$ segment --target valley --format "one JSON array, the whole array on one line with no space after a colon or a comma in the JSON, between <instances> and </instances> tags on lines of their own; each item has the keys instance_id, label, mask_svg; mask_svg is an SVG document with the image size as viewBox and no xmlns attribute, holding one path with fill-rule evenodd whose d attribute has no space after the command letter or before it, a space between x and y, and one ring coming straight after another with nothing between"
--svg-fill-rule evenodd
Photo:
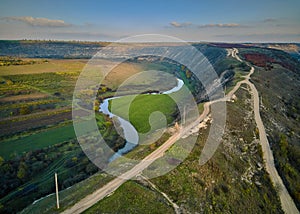
<instances>
[{"instance_id":1,"label":"valley","mask_svg":"<svg viewBox=\"0 0 300 214\"><path fill-rule=\"evenodd\" d=\"M147 133L151 127L148 121L149 116L152 112L161 111L166 116L167 128L164 134L150 144L140 145L123 156L134 159L151 161L141 162L123 174L120 178L109 175L94 165L82 151L73 129L71 104L74 85L87 59L54 59L50 57L45 60L33 59L36 63L21 65L14 64L0 66L1 83L0 156L0 168L3 175L1 183L4 187L1 193L0 206L1 212L14 212L31 213L43 210L43 213L72 213L117 212L147 213L158 206L158 213L215 212L238 212L246 209L251 212L297 213L299 208L298 191L298 149L299 131L296 127L299 107L296 100L299 75L296 62L286 52L270 49L264 49L256 46L223 48L221 44L194 44L198 49L202 50L219 75L223 77L222 84L226 89L226 96L218 100L207 100L201 85L188 69L169 60L150 58L128 60L116 68L100 87L95 103L96 119L99 130L112 150L117 151L125 146L126 142L115 127L113 119L98 111L103 100L113 96L121 83L131 75L135 75L144 70L161 70L182 80L186 86L192 93L199 106L199 118L184 128L178 129L174 128L176 122L181 120L175 104L166 94L142 94L137 96L131 105L128 117L123 114L130 96L122 91L124 97L108 102L113 113L129 121L139 133ZM205 144L212 122L210 112L211 106L219 102L226 102L227 113L225 129L221 144L216 148L216 153L203 165L199 165L199 156L205 152ZM165 175L149 179L143 173L144 168L154 168L167 151L179 156L186 152L183 147L178 147L173 143L190 139L196 136L197 140L190 154L179 165L176 159L165 159L172 165L177 166ZM60 210L56 210L53 177L54 172L58 172L61 206ZM161 91L174 87L174 81L167 81ZM295 80L294 85L288 84L292 75ZM35 57L29 51L25 57ZM258 62L254 54L261 57ZM287 82L280 83L280 78ZM125 197L131 200L121 200ZM283 108L284 115L280 116ZM126 181L131 178L135 180ZM279 84L282 90L278 89Z\"/></svg>"}]
</instances>

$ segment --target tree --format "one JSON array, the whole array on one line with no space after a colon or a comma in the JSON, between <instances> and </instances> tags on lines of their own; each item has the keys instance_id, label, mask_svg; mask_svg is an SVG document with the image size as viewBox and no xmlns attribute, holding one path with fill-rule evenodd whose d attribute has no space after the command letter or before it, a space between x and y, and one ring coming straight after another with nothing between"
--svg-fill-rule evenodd
<instances>
[{"instance_id":1,"label":"tree","mask_svg":"<svg viewBox=\"0 0 300 214\"><path fill-rule=\"evenodd\" d=\"M9 85L13 85L13 82L10 80L6 80L6 84Z\"/></svg>"},{"instance_id":2,"label":"tree","mask_svg":"<svg viewBox=\"0 0 300 214\"><path fill-rule=\"evenodd\" d=\"M22 106L20 109L20 115L25 115L30 113L30 110L28 106Z\"/></svg>"},{"instance_id":3,"label":"tree","mask_svg":"<svg viewBox=\"0 0 300 214\"><path fill-rule=\"evenodd\" d=\"M288 143L286 135L282 134L280 136L280 140L279 144L281 153L283 158L287 158L287 153Z\"/></svg>"},{"instance_id":4,"label":"tree","mask_svg":"<svg viewBox=\"0 0 300 214\"><path fill-rule=\"evenodd\" d=\"M0 165L1 167L4 161L3 157L0 156Z\"/></svg>"},{"instance_id":5,"label":"tree","mask_svg":"<svg viewBox=\"0 0 300 214\"><path fill-rule=\"evenodd\" d=\"M27 165L23 162L21 162L18 169L17 176L19 179L24 179L26 177L27 173L27 169L28 169Z\"/></svg>"},{"instance_id":6,"label":"tree","mask_svg":"<svg viewBox=\"0 0 300 214\"><path fill-rule=\"evenodd\" d=\"M99 110L100 102L97 100L95 100L94 105L94 111L98 112Z\"/></svg>"},{"instance_id":7,"label":"tree","mask_svg":"<svg viewBox=\"0 0 300 214\"><path fill-rule=\"evenodd\" d=\"M78 159L77 157L73 157L72 160L74 163L77 163Z\"/></svg>"},{"instance_id":8,"label":"tree","mask_svg":"<svg viewBox=\"0 0 300 214\"><path fill-rule=\"evenodd\" d=\"M101 88L101 92L104 93L107 91L107 87L106 86L102 86Z\"/></svg>"},{"instance_id":9,"label":"tree","mask_svg":"<svg viewBox=\"0 0 300 214\"><path fill-rule=\"evenodd\" d=\"M192 72L187 69L186 72L186 76L189 80L191 78L192 74Z\"/></svg>"}]
</instances>

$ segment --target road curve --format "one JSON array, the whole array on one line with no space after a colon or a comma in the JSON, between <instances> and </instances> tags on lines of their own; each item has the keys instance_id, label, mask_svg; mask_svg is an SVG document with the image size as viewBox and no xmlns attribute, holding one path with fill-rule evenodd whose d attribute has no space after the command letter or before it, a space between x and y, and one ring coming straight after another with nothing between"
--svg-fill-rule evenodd
<instances>
[{"instance_id":1,"label":"road curve","mask_svg":"<svg viewBox=\"0 0 300 214\"><path fill-rule=\"evenodd\" d=\"M73 206L62 213L66 214L76 214L80 213L84 211L102 199L115 191L120 186L126 181L141 173L145 169L152 163L159 158L163 156L163 155L179 138L187 133L196 126L203 120L208 116L210 103L204 103L204 109L202 113L197 120L175 134L166 141L166 142L153 152L144 158L141 162L131 169L120 176L114 179L102 187L91 194L87 196L81 200Z\"/></svg>"},{"instance_id":2,"label":"road curve","mask_svg":"<svg viewBox=\"0 0 300 214\"><path fill-rule=\"evenodd\" d=\"M260 115L259 106L259 95L257 90L254 84L249 81L251 75L254 71L254 67L251 65L251 70L247 76L245 76L245 80L238 83L235 88L239 85L238 87L243 83L248 84L251 88L254 106L254 115L256 124L259 131L259 137L263 153L263 157L265 164L266 171L268 172L272 182L277 188L278 193L283 211L287 214L295 214L299 213L299 212L295 204L285 186L283 182L276 169L274 161L274 157L268 141L265 129ZM238 50L234 49L231 56L242 62L242 60L237 56ZM233 95L234 88L229 94Z\"/></svg>"},{"instance_id":3,"label":"road curve","mask_svg":"<svg viewBox=\"0 0 300 214\"><path fill-rule=\"evenodd\" d=\"M146 157L138 164L130 170L126 172L121 176L116 178L91 194L87 196L68 209L63 212L65 214L76 214L84 211L105 197L112 193L127 180L139 174L151 164L165 153L179 138L187 133L207 117L210 111L210 106L212 103L229 100L238 89L240 85L244 83L249 85L253 93L254 111L255 119L260 135L260 141L262 146L263 156L265 163L266 171L268 172L273 183L279 186L279 195L284 213L291 214L299 213L293 201L285 187L275 167L273 155L267 139L265 129L260 116L259 107L259 98L258 93L254 85L249 80L251 75L254 71L254 67L251 66L251 70L244 80L238 82L234 88L223 98L210 102L204 103L204 110L197 120L169 138L166 142L153 152ZM242 62L242 60L237 55L239 51L236 49L232 49L231 56Z\"/></svg>"}]
</instances>

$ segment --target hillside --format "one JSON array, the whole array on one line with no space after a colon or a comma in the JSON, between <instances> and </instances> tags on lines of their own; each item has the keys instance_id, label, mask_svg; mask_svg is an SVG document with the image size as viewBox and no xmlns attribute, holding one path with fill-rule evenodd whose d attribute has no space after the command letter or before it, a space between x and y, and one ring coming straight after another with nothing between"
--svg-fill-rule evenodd
<instances>
[{"instance_id":1,"label":"hillside","mask_svg":"<svg viewBox=\"0 0 300 214\"><path fill-rule=\"evenodd\" d=\"M0 168L1 174L0 213L14 213L23 210L23 213L56 213L53 177L54 172L58 172L61 206L61 212L107 183L114 178L98 169L85 155L77 141L72 124L72 102L74 86L81 71L90 58L108 43L39 41L0 41L0 54L4 63L0 68L0 112ZM118 189L86 211L87 213L102 212L113 212L148 213L152 211L171 213L177 210L181 213L218 213L223 212L234 213L238 212L257 213L282 213L277 186L272 183L264 165L262 150L259 141L259 133L254 120L252 97L249 86L243 83L231 100L226 102L227 110L226 128L221 143L213 157L203 166L199 166L199 158L213 121L209 116L201 124L200 129L191 133L199 132L199 136L193 150L179 166L165 175L151 179L141 176L135 181L128 181ZM232 57L226 49L238 48L240 57L248 63L255 66L255 71L251 79L257 88L261 97L260 111L274 155L276 168L299 209L300 153L299 137L300 133L298 125L300 110L300 77L299 62L287 52L248 44L194 43L193 45L207 57L221 79L221 83L228 93L250 71L249 65ZM198 103L200 114L204 111L203 102L207 100L206 92L200 82L186 67L169 59L151 56L131 59L127 56L121 56L127 59L113 70L98 90L95 111L104 98L113 96L119 85L127 78L144 70L161 70L183 80L192 93ZM168 131L159 139L149 145L140 145L125 156L135 159L141 159L150 154L174 135L173 123L179 119L178 112L174 107L168 113ZM112 119L101 113L96 113L96 119L99 130L114 152L125 146L125 142L114 126ZM156 100L146 95L141 95L136 103L153 111L163 106L167 109L172 102L161 104L163 96ZM148 118L142 117L137 119L141 126L148 125ZM144 100L155 103L155 108L149 108L143 104ZM134 112L147 112L137 106L133 106ZM178 160L170 159L169 164L177 164ZM86 137L85 142L92 142L93 138ZM178 152L172 146L170 151ZM83 93L91 93L88 89ZM151 44L146 45L151 48Z\"/></svg>"},{"instance_id":2,"label":"hillside","mask_svg":"<svg viewBox=\"0 0 300 214\"><path fill-rule=\"evenodd\" d=\"M75 58L90 58L101 49L101 47L105 46L110 43L100 42L78 42L56 41L45 41L23 40L18 41L16 40L10 41L0 40L0 56L11 56L25 58L50 58L61 59L68 58L66 59Z\"/></svg>"},{"instance_id":3,"label":"hillside","mask_svg":"<svg viewBox=\"0 0 300 214\"><path fill-rule=\"evenodd\" d=\"M257 64L257 71L252 78L260 93L261 97L261 106L262 118L268 134L268 138L274 154L276 166L286 185L296 203L299 210L300 204L300 182L299 184L300 178L300 158L300 146L299 142L300 134L299 124L300 114L300 92L300 80L299 63L298 63L286 53L276 51L275 54L268 55L274 62L269 62L271 67L267 68L258 64ZM262 50L256 49L255 53L260 54ZM278 60L279 58L277 53L284 56ZM248 49L241 52L247 53ZM291 69L294 65L298 68Z\"/></svg>"}]
</instances>

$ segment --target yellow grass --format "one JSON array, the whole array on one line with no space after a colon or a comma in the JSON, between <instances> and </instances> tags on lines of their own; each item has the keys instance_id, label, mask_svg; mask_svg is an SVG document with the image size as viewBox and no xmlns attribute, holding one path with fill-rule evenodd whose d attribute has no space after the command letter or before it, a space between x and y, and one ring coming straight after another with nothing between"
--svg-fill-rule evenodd
<instances>
[{"instance_id":1,"label":"yellow grass","mask_svg":"<svg viewBox=\"0 0 300 214\"><path fill-rule=\"evenodd\" d=\"M27 65L18 65L4 66L0 66L0 76L10 75L25 74L37 74L41 73L58 72L68 72L81 71L84 67L88 60L78 60L74 59L66 60L65 59L61 60L53 60L49 59L48 62L43 63L39 64Z\"/></svg>"},{"instance_id":2,"label":"yellow grass","mask_svg":"<svg viewBox=\"0 0 300 214\"><path fill-rule=\"evenodd\" d=\"M123 63L119 65L111 71L109 73L105 78L103 83L106 85L110 87L114 87L118 86L131 76L135 74L144 70L141 65L130 63Z\"/></svg>"}]
</instances>

